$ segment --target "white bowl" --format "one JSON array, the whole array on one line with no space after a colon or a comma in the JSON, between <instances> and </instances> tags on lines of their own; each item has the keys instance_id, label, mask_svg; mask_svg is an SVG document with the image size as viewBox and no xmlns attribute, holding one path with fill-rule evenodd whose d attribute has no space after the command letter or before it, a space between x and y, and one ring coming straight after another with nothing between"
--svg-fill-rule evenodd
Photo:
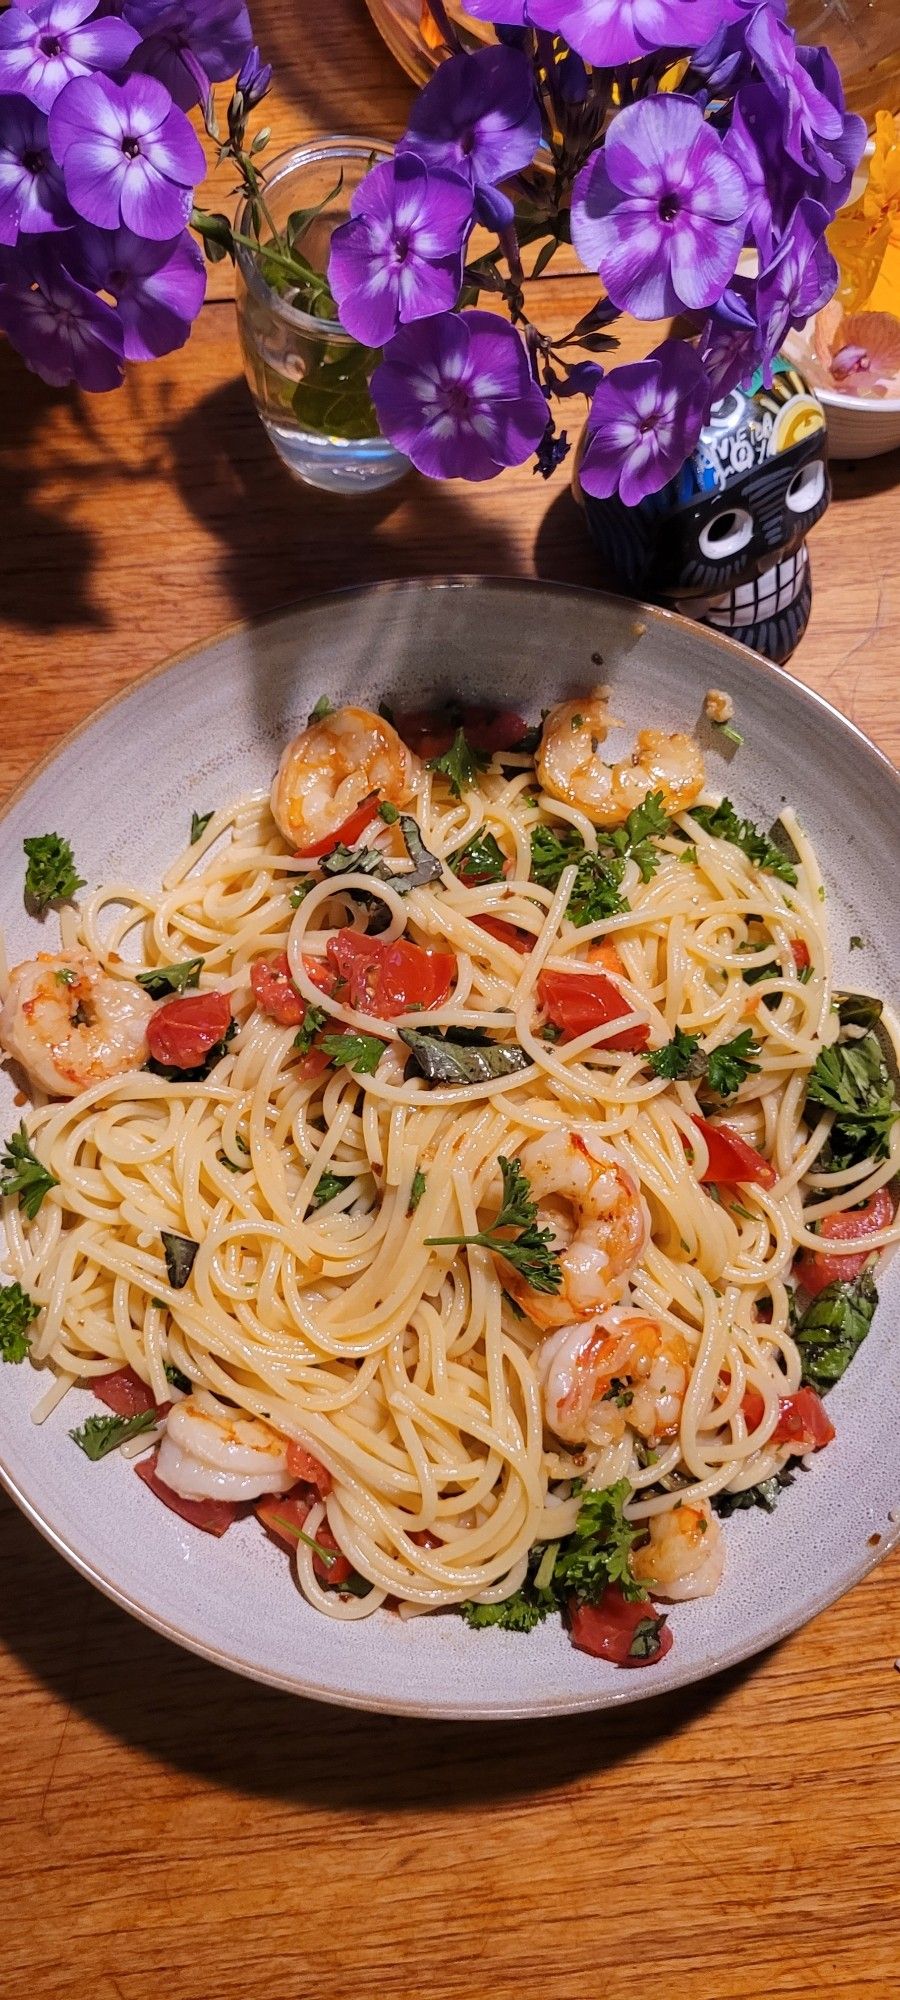
<instances>
[{"instance_id":1,"label":"white bowl","mask_svg":"<svg viewBox=\"0 0 900 2000\"><path fill-rule=\"evenodd\" d=\"M826 411L829 458L837 460L858 460L882 455L900 447L900 396L880 398L851 395L813 383L811 387ZM802 372L808 370L810 358L809 345L814 323L811 319L802 330L789 336L783 350Z\"/></svg>"}]
</instances>

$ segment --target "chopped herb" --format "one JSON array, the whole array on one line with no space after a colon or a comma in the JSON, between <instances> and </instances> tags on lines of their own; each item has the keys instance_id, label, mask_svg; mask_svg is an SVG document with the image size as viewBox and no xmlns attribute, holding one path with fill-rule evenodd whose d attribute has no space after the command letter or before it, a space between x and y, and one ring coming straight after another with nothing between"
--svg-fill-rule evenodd
<instances>
[{"instance_id":1,"label":"chopped herb","mask_svg":"<svg viewBox=\"0 0 900 2000\"><path fill-rule=\"evenodd\" d=\"M826 889L824 884L820 883L817 889L817 895L819 900L824 903L826 899Z\"/></svg>"},{"instance_id":2,"label":"chopped herb","mask_svg":"<svg viewBox=\"0 0 900 2000\"><path fill-rule=\"evenodd\" d=\"M5 1363L20 1363L25 1360L31 1346L26 1330L37 1316L40 1308L22 1288L19 1283L15 1282L0 1288L0 1359Z\"/></svg>"},{"instance_id":3,"label":"chopped herb","mask_svg":"<svg viewBox=\"0 0 900 2000\"><path fill-rule=\"evenodd\" d=\"M0 1195L18 1195L18 1206L30 1221L35 1219L45 1197L53 1187L59 1185L57 1178L44 1167L30 1147L26 1125L23 1120L17 1131L11 1135L0 1158Z\"/></svg>"},{"instance_id":4,"label":"chopped herb","mask_svg":"<svg viewBox=\"0 0 900 2000\"><path fill-rule=\"evenodd\" d=\"M533 828L531 833L532 879L544 887L555 889L565 868L575 864L576 873L566 913L569 920L578 927L602 921L609 917L625 912L629 906L619 893L625 869L624 859L613 852L588 851L574 827L558 832L544 824Z\"/></svg>"},{"instance_id":5,"label":"chopped herb","mask_svg":"<svg viewBox=\"0 0 900 2000\"><path fill-rule=\"evenodd\" d=\"M129 1440L155 1427L159 1421L158 1413L154 1408L129 1418L91 1416L80 1427L69 1432L70 1436L91 1461L97 1462Z\"/></svg>"},{"instance_id":6,"label":"chopped herb","mask_svg":"<svg viewBox=\"0 0 900 2000\"><path fill-rule=\"evenodd\" d=\"M628 1601L645 1601L648 1591L632 1577L630 1558L634 1543L642 1538L643 1528L633 1528L624 1518L623 1510L631 1491L627 1479L607 1489L585 1491L573 1533L561 1541L534 1546L529 1557L529 1573L519 1590L500 1604L479 1605L471 1601L460 1606L461 1614L472 1628L494 1626L513 1631L530 1631L551 1612L564 1607L571 1601L597 1603L610 1583L617 1583Z\"/></svg>"},{"instance_id":7,"label":"chopped herb","mask_svg":"<svg viewBox=\"0 0 900 2000\"><path fill-rule=\"evenodd\" d=\"M169 1309L165 1301L158 1297L152 1296L150 1300L151 1305L162 1312L167 1313Z\"/></svg>"},{"instance_id":8,"label":"chopped herb","mask_svg":"<svg viewBox=\"0 0 900 2000\"><path fill-rule=\"evenodd\" d=\"M77 982L78 974L71 968L64 968L57 971L54 976L57 982L69 988Z\"/></svg>"},{"instance_id":9,"label":"chopped herb","mask_svg":"<svg viewBox=\"0 0 900 2000\"><path fill-rule=\"evenodd\" d=\"M726 798L716 807L692 807L691 817L708 833L717 838L731 842L743 851L754 865L788 883L796 884L798 880L797 870L786 854L750 820L739 816L730 800Z\"/></svg>"},{"instance_id":10,"label":"chopped herb","mask_svg":"<svg viewBox=\"0 0 900 2000\"><path fill-rule=\"evenodd\" d=\"M833 1171L841 1171L865 1158L881 1159L888 1154L890 1129L900 1112L894 1088L875 1033L869 1032L856 1040L839 1042L821 1050L808 1079L806 1101L836 1113L828 1143L828 1164Z\"/></svg>"},{"instance_id":11,"label":"chopped herb","mask_svg":"<svg viewBox=\"0 0 900 2000\"><path fill-rule=\"evenodd\" d=\"M837 1004L838 1017L841 1027L855 1027L868 1030L876 1027L883 1014L883 1003L880 999L867 995L848 993L837 993L834 997Z\"/></svg>"},{"instance_id":12,"label":"chopped herb","mask_svg":"<svg viewBox=\"0 0 900 2000\"><path fill-rule=\"evenodd\" d=\"M465 1601L459 1605L459 1613L471 1629L484 1629L492 1626L515 1632L531 1632L555 1607L552 1600L543 1602L526 1583L510 1597L501 1602L484 1604L473 1601Z\"/></svg>"},{"instance_id":13,"label":"chopped herb","mask_svg":"<svg viewBox=\"0 0 900 2000\"><path fill-rule=\"evenodd\" d=\"M162 1231L161 1234L168 1277L173 1289L182 1289L188 1282L199 1247L196 1241L168 1231Z\"/></svg>"},{"instance_id":14,"label":"chopped herb","mask_svg":"<svg viewBox=\"0 0 900 2000\"><path fill-rule=\"evenodd\" d=\"M410 1050L415 1067L432 1083L465 1085L487 1081L531 1067L531 1060L517 1043L494 1043L480 1032L464 1041L458 1031L451 1030L445 1035L438 1030L399 1029L400 1037Z\"/></svg>"},{"instance_id":15,"label":"chopped herb","mask_svg":"<svg viewBox=\"0 0 900 2000\"><path fill-rule=\"evenodd\" d=\"M653 1659L659 1653L661 1644L661 1634L667 1623L667 1614L663 1613L655 1616L648 1615L640 1619L635 1626L628 1650L628 1658Z\"/></svg>"},{"instance_id":16,"label":"chopped herb","mask_svg":"<svg viewBox=\"0 0 900 2000\"><path fill-rule=\"evenodd\" d=\"M448 780L453 796L460 800L463 790L472 788L476 784L478 772L486 768L490 760L488 756L472 748L468 743L463 729L459 728L450 749L440 755L428 760L428 768L445 776Z\"/></svg>"},{"instance_id":17,"label":"chopped herb","mask_svg":"<svg viewBox=\"0 0 900 2000\"><path fill-rule=\"evenodd\" d=\"M393 874L391 878L396 891L402 895L414 889L440 877L443 871L443 863L424 846L416 820L408 814L401 814L399 818L400 828L409 857L414 864L411 872L407 874Z\"/></svg>"},{"instance_id":18,"label":"chopped herb","mask_svg":"<svg viewBox=\"0 0 900 2000\"><path fill-rule=\"evenodd\" d=\"M872 1271L867 1268L850 1283L841 1282L826 1286L810 1304L794 1329L793 1336L800 1349L803 1364L802 1381L824 1394L841 1378L868 1333L878 1301L878 1295Z\"/></svg>"},{"instance_id":19,"label":"chopped herb","mask_svg":"<svg viewBox=\"0 0 900 2000\"><path fill-rule=\"evenodd\" d=\"M797 974L798 982L804 985L808 983L812 975L813 968L811 962L798 969Z\"/></svg>"},{"instance_id":20,"label":"chopped herb","mask_svg":"<svg viewBox=\"0 0 900 2000\"><path fill-rule=\"evenodd\" d=\"M347 1178L338 1176L327 1170L322 1174L317 1183L312 1198L312 1208L315 1210L327 1204L338 1195L343 1192L347 1185Z\"/></svg>"},{"instance_id":21,"label":"chopped herb","mask_svg":"<svg viewBox=\"0 0 900 2000\"><path fill-rule=\"evenodd\" d=\"M616 829L610 837L616 851L630 856L637 864L643 881L649 882L659 865L660 856L651 844L652 839L664 836L669 830L671 822L663 807L663 792L650 793L642 803L628 814L623 828Z\"/></svg>"},{"instance_id":22,"label":"chopped herb","mask_svg":"<svg viewBox=\"0 0 900 2000\"><path fill-rule=\"evenodd\" d=\"M217 1161L222 1164L230 1171L235 1173L247 1170L241 1162L235 1162L230 1159L225 1151L220 1149L216 1154Z\"/></svg>"},{"instance_id":23,"label":"chopped herb","mask_svg":"<svg viewBox=\"0 0 900 2000\"><path fill-rule=\"evenodd\" d=\"M420 1168L416 1167L411 1185L410 1195L407 1213L411 1215L415 1212L425 1192L427 1183L426 1176Z\"/></svg>"},{"instance_id":24,"label":"chopped herb","mask_svg":"<svg viewBox=\"0 0 900 2000\"><path fill-rule=\"evenodd\" d=\"M557 830L543 823L533 827L531 831L531 874L534 881L551 890L556 888L563 870L568 866L578 862L586 851L583 840L573 827L563 827Z\"/></svg>"},{"instance_id":25,"label":"chopped herb","mask_svg":"<svg viewBox=\"0 0 900 2000\"><path fill-rule=\"evenodd\" d=\"M679 861L682 865L689 865L696 866L698 863L698 851L696 845L688 843L678 857Z\"/></svg>"},{"instance_id":26,"label":"chopped herb","mask_svg":"<svg viewBox=\"0 0 900 2000\"><path fill-rule=\"evenodd\" d=\"M576 714L571 719L571 729L575 731L583 727L584 723L584 717L580 714Z\"/></svg>"},{"instance_id":27,"label":"chopped herb","mask_svg":"<svg viewBox=\"0 0 900 2000\"><path fill-rule=\"evenodd\" d=\"M315 1005L307 1005L302 1023L293 1043L293 1049L302 1054L308 1053L316 1036L326 1025L329 1017L325 1009Z\"/></svg>"},{"instance_id":28,"label":"chopped herb","mask_svg":"<svg viewBox=\"0 0 900 2000\"><path fill-rule=\"evenodd\" d=\"M634 1450L640 1467L645 1470L658 1462L659 1454L658 1450L649 1448L640 1437L636 1436L634 1440Z\"/></svg>"},{"instance_id":29,"label":"chopped herb","mask_svg":"<svg viewBox=\"0 0 900 2000\"><path fill-rule=\"evenodd\" d=\"M707 1079L710 1089L723 1098L733 1095L749 1075L759 1073L760 1065L754 1058L760 1053L759 1046L754 1042L752 1029L745 1029L730 1041L709 1052L707 1062Z\"/></svg>"},{"instance_id":30,"label":"chopped herb","mask_svg":"<svg viewBox=\"0 0 900 2000\"><path fill-rule=\"evenodd\" d=\"M719 721L713 718L714 724L724 738L737 747L741 747L745 741L743 735L729 723Z\"/></svg>"},{"instance_id":31,"label":"chopped herb","mask_svg":"<svg viewBox=\"0 0 900 2000\"><path fill-rule=\"evenodd\" d=\"M192 1393L193 1385L190 1379L172 1363L166 1362L164 1366L164 1370L167 1381L173 1386L185 1394Z\"/></svg>"},{"instance_id":32,"label":"chopped herb","mask_svg":"<svg viewBox=\"0 0 900 2000\"><path fill-rule=\"evenodd\" d=\"M399 818L399 810L390 800L381 800L378 807L378 815L385 824L395 824Z\"/></svg>"},{"instance_id":33,"label":"chopped herb","mask_svg":"<svg viewBox=\"0 0 900 2000\"><path fill-rule=\"evenodd\" d=\"M291 892L289 899L291 907L297 909L310 891L318 884L318 877L310 874L297 882Z\"/></svg>"},{"instance_id":34,"label":"chopped herb","mask_svg":"<svg viewBox=\"0 0 900 2000\"><path fill-rule=\"evenodd\" d=\"M794 1483L795 1473L783 1466L778 1473L738 1492L723 1490L714 1495L711 1502L712 1508L722 1518L728 1518L736 1512L759 1507L770 1513L774 1512L781 1491Z\"/></svg>"},{"instance_id":35,"label":"chopped herb","mask_svg":"<svg viewBox=\"0 0 900 2000\"><path fill-rule=\"evenodd\" d=\"M201 838L211 820L214 816L214 809L202 815L192 811L190 838L190 844L196 844Z\"/></svg>"},{"instance_id":36,"label":"chopped herb","mask_svg":"<svg viewBox=\"0 0 900 2000\"><path fill-rule=\"evenodd\" d=\"M518 1161L499 1157L503 1188L501 1207L490 1229L466 1235L424 1240L429 1247L453 1244L482 1246L502 1257L514 1267L533 1290L545 1293L555 1293L561 1288L562 1276L558 1252L552 1248L553 1234L551 1229L537 1227L537 1207L531 1198L530 1184ZM500 1232L513 1229L519 1232L514 1238L504 1236Z\"/></svg>"},{"instance_id":37,"label":"chopped herb","mask_svg":"<svg viewBox=\"0 0 900 2000\"><path fill-rule=\"evenodd\" d=\"M328 875L355 872L378 877L385 880L390 879L391 871L387 868L384 858L377 850L363 846L351 849L343 843L337 843L321 861L321 869Z\"/></svg>"},{"instance_id":38,"label":"chopped herb","mask_svg":"<svg viewBox=\"0 0 900 2000\"><path fill-rule=\"evenodd\" d=\"M647 1066L654 1075L672 1080L684 1079L704 1075L707 1063L706 1052L700 1049L699 1037L695 1034L686 1033L676 1026L672 1039L647 1057Z\"/></svg>"},{"instance_id":39,"label":"chopped herb","mask_svg":"<svg viewBox=\"0 0 900 2000\"><path fill-rule=\"evenodd\" d=\"M494 835L479 828L466 843L449 857L449 865L452 871L470 887L501 880L504 874L505 857Z\"/></svg>"},{"instance_id":40,"label":"chopped herb","mask_svg":"<svg viewBox=\"0 0 900 2000\"><path fill-rule=\"evenodd\" d=\"M334 1067L344 1066L359 1074L374 1074L386 1046L385 1042L377 1037L353 1031L326 1035L322 1038L321 1047Z\"/></svg>"},{"instance_id":41,"label":"chopped herb","mask_svg":"<svg viewBox=\"0 0 900 2000\"><path fill-rule=\"evenodd\" d=\"M329 698L323 695L316 702L308 717L308 725L312 725L321 721L334 712L334 707Z\"/></svg>"},{"instance_id":42,"label":"chopped herb","mask_svg":"<svg viewBox=\"0 0 900 2000\"><path fill-rule=\"evenodd\" d=\"M145 1065L146 1070L169 1081L181 1083L205 1080L225 1055L232 1040L238 1031L238 1020L232 1018L224 1035L208 1050L201 1063L190 1069L167 1066L151 1057Z\"/></svg>"},{"instance_id":43,"label":"chopped herb","mask_svg":"<svg viewBox=\"0 0 900 2000\"><path fill-rule=\"evenodd\" d=\"M43 915L52 903L71 902L80 887L85 886L85 880L77 874L72 847L67 839L54 833L24 839L23 846L28 861L24 891L26 904L36 915Z\"/></svg>"},{"instance_id":44,"label":"chopped herb","mask_svg":"<svg viewBox=\"0 0 900 2000\"><path fill-rule=\"evenodd\" d=\"M563 1029L551 1022L546 1022L540 1030L540 1038L552 1044L560 1042L563 1036Z\"/></svg>"},{"instance_id":45,"label":"chopped herb","mask_svg":"<svg viewBox=\"0 0 900 2000\"><path fill-rule=\"evenodd\" d=\"M849 939L849 950L860 950L865 948L865 940L860 934L852 934Z\"/></svg>"},{"instance_id":46,"label":"chopped herb","mask_svg":"<svg viewBox=\"0 0 900 2000\"><path fill-rule=\"evenodd\" d=\"M179 993L199 985L199 977L204 965L204 959L200 957L178 963L162 966L136 974L136 982L155 999L159 999L168 993Z\"/></svg>"}]
</instances>

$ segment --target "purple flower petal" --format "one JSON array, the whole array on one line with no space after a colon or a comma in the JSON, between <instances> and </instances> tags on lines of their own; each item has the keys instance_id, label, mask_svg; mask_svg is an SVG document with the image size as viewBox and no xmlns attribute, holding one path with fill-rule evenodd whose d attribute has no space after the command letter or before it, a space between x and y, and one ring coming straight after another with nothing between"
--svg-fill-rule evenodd
<instances>
[{"instance_id":1,"label":"purple flower petal","mask_svg":"<svg viewBox=\"0 0 900 2000\"><path fill-rule=\"evenodd\" d=\"M20 232L27 234L58 231L71 221L61 174L50 153L47 117L25 98L1 97L0 102L0 244L14 244Z\"/></svg>"},{"instance_id":2,"label":"purple flower petal","mask_svg":"<svg viewBox=\"0 0 900 2000\"><path fill-rule=\"evenodd\" d=\"M495 476L506 465L521 463L538 447L547 427L547 402L532 377L526 349L514 327L494 315L478 311L442 314L400 329L388 344L383 361L373 374L371 388L382 430L428 477L461 477L478 482Z\"/></svg>"},{"instance_id":3,"label":"purple flower petal","mask_svg":"<svg viewBox=\"0 0 900 2000\"><path fill-rule=\"evenodd\" d=\"M197 67L210 81L225 81L241 69L253 46L252 29L244 0L124 0L123 11L127 20L137 28L142 39L131 60L131 69L154 75L167 87L175 103L184 111L202 99L197 78Z\"/></svg>"},{"instance_id":4,"label":"purple flower petal","mask_svg":"<svg viewBox=\"0 0 900 2000\"><path fill-rule=\"evenodd\" d=\"M740 8L729 0L528 0L527 16L534 25L561 35L587 62L602 67L616 67L662 49L692 49L707 41L723 22L734 20Z\"/></svg>"},{"instance_id":5,"label":"purple flower petal","mask_svg":"<svg viewBox=\"0 0 900 2000\"><path fill-rule=\"evenodd\" d=\"M97 291L112 293L124 331L124 349L126 360L149 361L183 346L205 296L206 278L204 258L194 239L187 232L169 242L148 242L124 227L112 232L84 229L79 232L72 275Z\"/></svg>"},{"instance_id":6,"label":"purple flower petal","mask_svg":"<svg viewBox=\"0 0 900 2000\"><path fill-rule=\"evenodd\" d=\"M104 391L119 387L123 378L123 338L121 324L115 310L69 276L43 246L37 247L11 270L5 267L0 285L0 324L30 370L55 387L75 382L89 391Z\"/></svg>"},{"instance_id":7,"label":"purple flower petal","mask_svg":"<svg viewBox=\"0 0 900 2000\"><path fill-rule=\"evenodd\" d=\"M87 20L94 13L96 0L35 0L35 4L10 7L0 18L0 90L17 89L40 108L48 111L63 88L74 78L102 68L116 70L126 62L138 39L135 28L115 17Z\"/></svg>"},{"instance_id":8,"label":"purple flower petal","mask_svg":"<svg viewBox=\"0 0 900 2000\"><path fill-rule=\"evenodd\" d=\"M328 277L345 329L366 345L381 347L402 323L450 310L456 303L462 279L463 249L472 217L472 188L461 176L427 164L410 152L375 166L353 193L350 220L333 232Z\"/></svg>"},{"instance_id":9,"label":"purple flower petal","mask_svg":"<svg viewBox=\"0 0 900 2000\"><path fill-rule=\"evenodd\" d=\"M455 55L440 66L413 104L406 133L400 143L400 152L412 151L424 160L458 171L476 187L491 186L530 163L540 138L541 120L530 62L521 52L502 47L490 47L471 54Z\"/></svg>"},{"instance_id":10,"label":"purple flower petal","mask_svg":"<svg viewBox=\"0 0 900 2000\"><path fill-rule=\"evenodd\" d=\"M156 241L174 238L189 219L193 184L206 172L203 151L185 115L173 106L168 92L156 79L136 74L119 86L104 77L77 78L59 95L50 115L50 139L55 156L62 164L67 196L78 214L99 227L113 229L121 222Z\"/></svg>"},{"instance_id":11,"label":"purple flower petal","mask_svg":"<svg viewBox=\"0 0 900 2000\"><path fill-rule=\"evenodd\" d=\"M579 474L584 491L605 499L618 491L625 506L636 506L641 499L663 487L693 450L709 411L712 392L702 363L692 347L680 340L667 340L646 360L612 370L595 392L588 421L587 441Z\"/></svg>"}]
</instances>

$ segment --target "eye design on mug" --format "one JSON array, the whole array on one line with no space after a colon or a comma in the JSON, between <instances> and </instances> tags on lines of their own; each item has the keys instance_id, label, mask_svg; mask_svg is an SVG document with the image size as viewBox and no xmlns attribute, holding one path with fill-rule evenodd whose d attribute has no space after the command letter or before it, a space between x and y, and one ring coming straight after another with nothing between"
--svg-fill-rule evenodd
<instances>
[{"instance_id":1,"label":"eye design on mug","mask_svg":"<svg viewBox=\"0 0 900 2000\"><path fill-rule=\"evenodd\" d=\"M753 518L746 509L738 507L726 507L717 512L703 527L699 535L699 546L703 554L714 561L731 557L747 546L753 536Z\"/></svg>"},{"instance_id":2,"label":"eye design on mug","mask_svg":"<svg viewBox=\"0 0 900 2000\"><path fill-rule=\"evenodd\" d=\"M795 473L787 489L785 497L787 508L797 514L807 513L819 504L823 496L825 481L824 461L820 458L807 463Z\"/></svg>"}]
</instances>

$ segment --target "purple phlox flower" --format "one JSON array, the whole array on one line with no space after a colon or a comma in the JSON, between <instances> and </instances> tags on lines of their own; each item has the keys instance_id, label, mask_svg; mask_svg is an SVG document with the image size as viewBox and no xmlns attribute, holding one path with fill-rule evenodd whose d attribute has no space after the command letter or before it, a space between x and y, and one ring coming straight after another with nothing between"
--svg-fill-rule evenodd
<instances>
[{"instance_id":1,"label":"purple phlox flower","mask_svg":"<svg viewBox=\"0 0 900 2000\"><path fill-rule=\"evenodd\" d=\"M74 78L99 69L117 70L126 62L139 38L135 28L119 18L95 18L97 0L25 0L0 16L0 91L16 91L47 112L64 86Z\"/></svg>"},{"instance_id":2,"label":"purple phlox flower","mask_svg":"<svg viewBox=\"0 0 900 2000\"><path fill-rule=\"evenodd\" d=\"M328 278L345 329L366 345L381 347L400 325L454 308L462 281L464 243L472 220L473 192L469 182L459 175L425 163L409 152L373 167L352 195L349 221L333 231Z\"/></svg>"},{"instance_id":3,"label":"purple phlox flower","mask_svg":"<svg viewBox=\"0 0 900 2000\"><path fill-rule=\"evenodd\" d=\"M587 441L578 476L587 493L608 499L617 490L625 506L634 506L667 483L695 447L711 405L710 384L696 351L683 340L667 340L645 360L614 369L597 388L588 418Z\"/></svg>"},{"instance_id":4,"label":"purple phlox flower","mask_svg":"<svg viewBox=\"0 0 900 2000\"><path fill-rule=\"evenodd\" d=\"M572 202L572 240L585 265L598 271L614 304L640 318L659 318L680 310L708 307L721 293L733 272L744 240L748 195L742 174L691 99L673 94L655 96L622 110L612 121L603 151L595 154L576 178Z\"/></svg>"},{"instance_id":5,"label":"purple phlox flower","mask_svg":"<svg viewBox=\"0 0 900 2000\"><path fill-rule=\"evenodd\" d=\"M496 315L479 310L443 314L400 329L388 345L383 361L372 374L371 389L382 432L427 476L440 479L458 476L477 482L494 477L506 466L523 463L538 446L547 426L547 403L531 372L527 351L516 329Z\"/></svg>"},{"instance_id":6,"label":"purple phlox flower","mask_svg":"<svg viewBox=\"0 0 900 2000\"><path fill-rule=\"evenodd\" d=\"M270 89L272 76L272 66L261 62L258 46L253 45L240 68L235 88L241 97L244 113L247 114L261 102Z\"/></svg>"},{"instance_id":7,"label":"purple phlox flower","mask_svg":"<svg viewBox=\"0 0 900 2000\"><path fill-rule=\"evenodd\" d=\"M241 68L253 45L253 34L245 0L124 0L123 13L144 38L132 61L133 68L153 75L165 84L175 102L185 111L205 97L208 82L229 79Z\"/></svg>"},{"instance_id":8,"label":"purple phlox flower","mask_svg":"<svg viewBox=\"0 0 900 2000\"><path fill-rule=\"evenodd\" d=\"M571 451L571 447L566 430L557 433L554 421L551 416L547 422L545 432L536 450L533 474L538 474L546 480L550 478Z\"/></svg>"},{"instance_id":9,"label":"purple phlox flower","mask_svg":"<svg viewBox=\"0 0 900 2000\"><path fill-rule=\"evenodd\" d=\"M798 60L821 95L831 98L842 110L842 129L837 138L828 141L820 140L817 150L819 173L818 183L807 190L828 208L832 218L848 199L854 173L863 156L867 137L866 121L856 114L843 112L843 91L839 73L830 52L824 47L798 48Z\"/></svg>"},{"instance_id":10,"label":"purple phlox flower","mask_svg":"<svg viewBox=\"0 0 900 2000\"><path fill-rule=\"evenodd\" d=\"M535 26L561 35L588 63L605 69L632 62L661 49L690 50L707 41L723 23L735 18L738 0L528 0L528 17Z\"/></svg>"},{"instance_id":11,"label":"purple phlox flower","mask_svg":"<svg viewBox=\"0 0 900 2000\"><path fill-rule=\"evenodd\" d=\"M21 233L34 234L60 230L72 220L60 171L50 153L47 116L24 97L0 97L0 244L13 245Z\"/></svg>"},{"instance_id":12,"label":"purple phlox flower","mask_svg":"<svg viewBox=\"0 0 900 2000\"><path fill-rule=\"evenodd\" d=\"M849 135L845 131L846 118L842 88L836 65L825 50L798 50L792 31L769 7L759 5L747 25L746 42L780 112L782 144L797 165L823 175L826 181L840 181L845 176L847 143L855 147L863 120L853 119Z\"/></svg>"},{"instance_id":13,"label":"purple phlox flower","mask_svg":"<svg viewBox=\"0 0 900 2000\"><path fill-rule=\"evenodd\" d=\"M799 202L789 225L770 260L755 278L737 277L713 308L700 337L700 353L718 399L749 380L758 369L766 374L790 327L800 326L830 300L837 282L837 267L823 234L830 218L826 207L806 196Z\"/></svg>"},{"instance_id":14,"label":"purple phlox flower","mask_svg":"<svg viewBox=\"0 0 900 2000\"><path fill-rule=\"evenodd\" d=\"M512 220L512 205L505 196L497 197L497 183L529 164L541 137L541 118L530 61L521 52L499 46L454 56L441 65L414 102L399 152L411 151L425 161L461 173L476 191L479 218L497 228Z\"/></svg>"},{"instance_id":15,"label":"purple phlox flower","mask_svg":"<svg viewBox=\"0 0 900 2000\"><path fill-rule=\"evenodd\" d=\"M73 258L74 275L95 289L113 295L123 329L125 359L133 361L149 361L182 347L205 297L206 275L203 253L188 231L169 242L148 242L124 227L112 232L86 227L79 230Z\"/></svg>"},{"instance_id":16,"label":"purple phlox flower","mask_svg":"<svg viewBox=\"0 0 900 2000\"><path fill-rule=\"evenodd\" d=\"M50 141L55 158L61 163L69 201L80 216L102 228L116 229L122 222L141 236L160 241L173 238L189 222L194 184L206 173L203 150L184 113L174 107L169 93L159 81L146 75L132 75L120 86L98 75L76 79L61 93L50 114Z\"/></svg>"},{"instance_id":17,"label":"purple phlox flower","mask_svg":"<svg viewBox=\"0 0 900 2000\"><path fill-rule=\"evenodd\" d=\"M777 235L787 224L798 202L809 190L809 176L785 154L781 141L775 106L767 86L760 82L741 85L733 103L730 127L723 140L725 149L742 173L749 195L748 220L750 233L765 262L771 256Z\"/></svg>"},{"instance_id":18,"label":"purple phlox flower","mask_svg":"<svg viewBox=\"0 0 900 2000\"><path fill-rule=\"evenodd\" d=\"M64 386L73 382L90 391L105 391L119 387L123 378L123 334L116 310L69 276L46 244L34 242L27 253L4 261L0 291L0 325L31 371L53 386Z\"/></svg>"}]
</instances>

